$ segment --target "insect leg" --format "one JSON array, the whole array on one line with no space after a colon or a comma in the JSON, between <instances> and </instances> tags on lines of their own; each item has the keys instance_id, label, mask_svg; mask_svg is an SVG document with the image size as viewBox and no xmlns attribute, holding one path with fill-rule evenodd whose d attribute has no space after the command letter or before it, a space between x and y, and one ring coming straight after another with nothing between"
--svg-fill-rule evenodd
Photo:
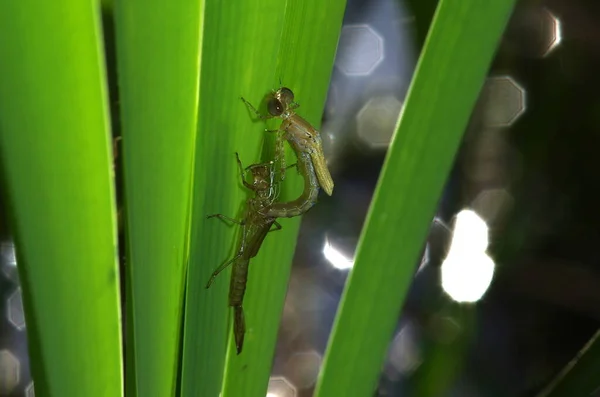
<instances>
[{"instance_id":1,"label":"insect leg","mask_svg":"<svg viewBox=\"0 0 600 397\"><path fill-rule=\"evenodd\" d=\"M209 281L206 286L207 290L211 285L220 272L222 271L242 256L244 251L245 246L246 234L246 228L244 224L242 224L242 232L240 248L239 248L238 253L234 258L218 267L213 273Z\"/></svg>"},{"instance_id":2,"label":"insect leg","mask_svg":"<svg viewBox=\"0 0 600 397\"><path fill-rule=\"evenodd\" d=\"M272 118L272 116L269 116L263 115L248 101L245 98L241 97L241 99L252 112L261 120L266 120L270 118Z\"/></svg>"},{"instance_id":3,"label":"insect leg","mask_svg":"<svg viewBox=\"0 0 600 397\"><path fill-rule=\"evenodd\" d=\"M273 224L275 227L276 228L268 231L270 232L277 231L282 229L282 227L279 223L275 221Z\"/></svg>"},{"instance_id":4,"label":"insect leg","mask_svg":"<svg viewBox=\"0 0 600 397\"><path fill-rule=\"evenodd\" d=\"M245 168L246 171L249 170L260 167L266 167L264 166L271 167L273 166L273 161L269 161L269 162L262 163L258 163L252 164L250 165Z\"/></svg>"},{"instance_id":5,"label":"insect leg","mask_svg":"<svg viewBox=\"0 0 600 397\"><path fill-rule=\"evenodd\" d=\"M241 225L244 225L244 222L239 220L234 219L221 214L215 214L207 216L207 219L213 218L217 218L223 221L227 221Z\"/></svg>"},{"instance_id":6,"label":"insect leg","mask_svg":"<svg viewBox=\"0 0 600 397\"><path fill-rule=\"evenodd\" d=\"M249 189L254 190L254 186L247 182L245 178L245 171L243 167L238 153L236 151L236 157L240 173L243 185ZM246 170L249 168L251 167L247 167Z\"/></svg>"},{"instance_id":7,"label":"insect leg","mask_svg":"<svg viewBox=\"0 0 600 397\"><path fill-rule=\"evenodd\" d=\"M234 262L243 255L240 253L232 259L219 266L212 274L205 288L207 289L211 286L215 279L218 275L221 272Z\"/></svg>"},{"instance_id":8,"label":"insect leg","mask_svg":"<svg viewBox=\"0 0 600 397\"><path fill-rule=\"evenodd\" d=\"M295 167L296 168L298 167L297 163L293 163L293 164L285 166L285 167L280 169L279 172L280 176L283 173L287 172L287 170L288 170ZM282 177L281 179L283 180L284 178ZM278 183L277 181L276 183ZM299 173L299 170L298 171Z\"/></svg>"}]
</instances>

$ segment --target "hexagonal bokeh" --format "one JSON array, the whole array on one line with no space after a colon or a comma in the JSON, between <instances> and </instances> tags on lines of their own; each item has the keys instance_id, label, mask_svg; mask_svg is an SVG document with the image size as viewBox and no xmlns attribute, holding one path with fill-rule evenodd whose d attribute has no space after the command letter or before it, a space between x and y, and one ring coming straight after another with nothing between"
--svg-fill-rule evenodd
<instances>
[{"instance_id":1,"label":"hexagonal bokeh","mask_svg":"<svg viewBox=\"0 0 600 397\"><path fill-rule=\"evenodd\" d=\"M372 148L386 148L389 144L393 135L400 112L402 108L402 102L392 95L376 97L370 99L357 114L357 133L360 140Z\"/></svg>"},{"instance_id":2,"label":"hexagonal bokeh","mask_svg":"<svg viewBox=\"0 0 600 397\"><path fill-rule=\"evenodd\" d=\"M560 20L556 16L546 9L544 7L544 12L546 16L546 20L549 22L551 35L550 33L549 37L550 39L547 46L546 45L544 56L546 56L554 49L559 45L562 40L562 29Z\"/></svg>"},{"instance_id":3,"label":"hexagonal bokeh","mask_svg":"<svg viewBox=\"0 0 600 397\"><path fill-rule=\"evenodd\" d=\"M17 288L10 296L7 301L8 310L7 311L7 317L9 322L19 330L23 330L25 327L25 322L23 306L21 288Z\"/></svg>"},{"instance_id":4,"label":"hexagonal bokeh","mask_svg":"<svg viewBox=\"0 0 600 397\"><path fill-rule=\"evenodd\" d=\"M296 389L288 380L283 377L275 376L270 378L266 397L295 397L297 394Z\"/></svg>"},{"instance_id":5,"label":"hexagonal bokeh","mask_svg":"<svg viewBox=\"0 0 600 397\"><path fill-rule=\"evenodd\" d=\"M0 350L0 395L9 394L18 384L20 380L20 364L17 358L8 350Z\"/></svg>"},{"instance_id":6,"label":"hexagonal bokeh","mask_svg":"<svg viewBox=\"0 0 600 397\"><path fill-rule=\"evenodd\" d=\"M383 38L368 25L360 24L362 25L347 25L343 27L338 44L338 49L335 64L343 74L350 75L368 75L384 60L384 53Z\"/></svg>"},{"instance_id":7,"label":"hexagonal bokeh","mask_svg":"<svg viewBox=\"0 0 600 397\"><path fill-rule=\"evenodd\" d=\"M500 127L506 127L511 125L526 111L526 103L525 90L521 87L509 76L500 76L488 78L483 89L482 95L486 105L484 111L484 121L487 126Z\"/></svg>"},{"instance_id":8,"label":"hexagonal bokeh","mask_svg":"<svg viewBox=\"0 0 600 397\"><path fill-rule=\"evenodd\" d=\"M299 352L292 355L286 364L285 369L286 377L299 389L303 389L308 388L314 385L317 380L322 360L321 354L313 350L306 352Z\"/></svg>"},{"instance_id":9,"label":"hexagonal bokeh","mask_svg":"<svg viewBox=\"0 0 600 397\"><path fill-rule=\"evenodd\" d=\"M18 277L17 264L14 246L13 242L2 242L0 245L0 268L7 278L13 282L18 283L19 281Z\"/></svg>"},{"instance_id":10,"label":"hexagonal bokeh","mask_svg":"<svg viewBox=\"0 0 600 397\"><path fill-rule=\"evenodd\" d=\"M505 39L509 46L517 51L521 55L534 58L541 58L546 56L550 53L558 46L562 39L562 32L560 20L546 8L536 4L526 6L517 7L506 32Z\"/></svg>"},{"instance_id":11,"label":"hexagonal bokeh","mask_svg":"<svg viewBox=\"0 0 600 397\"><path fill-rule=\"evenodd\" d=\"M35 392L34 385L33 381L26 387L25 392L25 397L35 397Z\"/></svg>"}]
</instances>

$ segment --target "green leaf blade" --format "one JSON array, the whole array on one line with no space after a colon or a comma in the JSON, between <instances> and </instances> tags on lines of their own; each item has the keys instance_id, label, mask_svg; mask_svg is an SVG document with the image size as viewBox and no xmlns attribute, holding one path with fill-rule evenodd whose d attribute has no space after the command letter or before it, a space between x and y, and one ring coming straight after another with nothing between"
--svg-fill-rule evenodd
<instances>
[{"instance_id":1,"label":"green leaf blade","mask_svg":"<svg viewBox=\"0 0 600 397\"><path fill-rule=\"evenodd\" d=\"M488 69L498 41L512 9L514 1L508 0L493 3L458 0L441 0L413 80L395 137L389 150L359 244L355 264L349 277L335 322L315 396L368 396L372 395L392 332L405 295L412 280L414 270L430 221L457 148Z\"/></svg>"},{"instance_id":2,"label":"green leaf blade","mask_svg":"<svg viewBox=\"0 0 600 397\"><path fill-rule=\"evenodd\" d=\"M217 212L234 217L240 216L240 206L249 195L241 186L233 152L238 151L245 165L269 159L271 138L266 136L267 147L263 145L265 127L276 128L277 123L252 122L254 117L240 100L241 95L257 107L267 93L281 82L294 90L302 106L300 114L318 126L324 104L346 1L337 1L324 3L291 1L286 4L270 0L258 3L228 4L207 0L205 16L207 22L204 36L195 181L192 247L188 283L182 388L182 394L218 396L222 386L223 396L265 396L300 219L281 220L284 230L269 234L256 258L251 259L247 289L244 305L247 327L244 349L241 355L236 355L234 345L230 343L226 362L226 343L231 334L230 310L227 305L230 270L224 271L208 292L204 287L213 270L232 256L239 233L212 220L208 222L204 216ZM301 190L301 178L290 171L286 177L282 199L297 195ZM318 51L319 57L305 55ZM227 367L222 385L223 365ZM206 374L200 380L198 373Z\"/></svg>"},{"instance_id":3,"label":"green leaf blade","mask_svg":"<svg viewBox=\"0 0 600 397\"><path fill-rule=\"evenodd\" d=\"M10 207L22 285L29 344L30 363L38 396L66 396L75 393L87 396L121 396L123 386L121 356L120 313L116 256L116 235L109 126L99 10L95 2L64 0L50 3L30 1L3 3L0 7L0 55L2 61L0 71L5 78L0 86L0 146L3 180Z\"/></svg>"},{"instance_id":4,"label":"green leaf blade","mask_svg":"<svg viewBox=\"0 0 600 397\"><path fill-rule=\"evenodd\" d=\"M183 395L218 396L221 390L227 340L231 332L228 324L229 310L227 303L230 270L223 271L209 290L204 289L214 268L231 258L240 231L234 227L228 228L217 219L207 220L206 215L219 213L236 218L240 216L241 204L248 196L241 186L240 177L236 166L234 152L238 152L245 167L259 160L264 124L252 122L252 118L240 98L242 95L256 105L270 86L276 63L279 36L273 35L284 20L276 12L280 7L276 1L267 1L259 5L255 3L226 3L207 0L205 10L205 25L202 48L198 132L194 181L191 248L187 287L181 390ZM270 33L267 39L264 33L268 28ZM252 70L261 71L253 75Z\"/></svg>"},{"instance_id":5,"label":"green leaf blade","mask_svg":"<svg viewBox=\"0 0 600 397\"><path fill-rule=\"evenodd\" d=\"M129 332L133 339L128 340L128 356L133 357L133 368L128 368L128 393L144 396L168 396L175 395L179 358L184 279L188 259L190 200L197 118L198 88L202 0L166 2L158 1L132 1L115 3L117 42L117 53L123 133L123 146L126 208L128 287L131 311L127 313Z\"/></svg>"}]
</instances>

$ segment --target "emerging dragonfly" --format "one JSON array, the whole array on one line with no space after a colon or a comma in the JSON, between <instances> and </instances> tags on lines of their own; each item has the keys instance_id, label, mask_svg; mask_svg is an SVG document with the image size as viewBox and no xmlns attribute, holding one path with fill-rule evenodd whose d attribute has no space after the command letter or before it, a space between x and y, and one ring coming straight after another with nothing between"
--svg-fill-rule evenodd
<instances>
[{"instance_id":1,"label":"emerging dragonfly","mask_svg":"<svg viewBox=\"0 0 600 397\"><path fill-rule=\"evenodd\" d=\"M243 184L255 193L254 197L248 199L245 211L242 220L236 220L221 214L211 215L207 218L215 218L236 223L242 226L242 230L236 256L217 268L213 273L206 287L210 287L218 274L233 263L229 294L229 304L234 310L234 332L237 354L241 353L243 346L245 330L245 320L242 306L245 293L250 259L256 256L268 232L281 229L281 225L276 221L276 217L287 216L291 213L297 213L302 206L298 200L287 203L272 204L275 198L273 162L251 165L244 169L236 152L236 157ZM247 170L251 171L253 178L253 183L248 183L244 177ZM316 195L309 189L305 189L307 200ZM308 177L308 185L316 186L316 180L312 180ZM306 161L297 166L301 169L306 166ZM272 225L276 228L271 230ZM276 207L271 209L272 205Z\"/></svg>"},{"instance_id":2,"label":"emerging dragonfly","mask_svg":"<svg viewBox=\"0 0 600 397\"><path fill-rule=\"evenodd\" d=\"M280 118L282 123L279 129L274 131L268 130L270 132L283 132L283 138L290 143L296 154L305 153L309 155L320 186L328 195L332 194L334 184L327 166L322 147L322 142L320 134L311 124L296 113L295 110L299 107L298 103L294 102L294 94L290 88L282 87L272 93L267 103L267 108L269 115L261 115L259 111L245 99L241 98L244 102L260 119L265 120L271 118ZM283 150L283 142L279 139L277 145L277 155L282 163L282 180L285 170Z\"/></svg>"}]
</instances>

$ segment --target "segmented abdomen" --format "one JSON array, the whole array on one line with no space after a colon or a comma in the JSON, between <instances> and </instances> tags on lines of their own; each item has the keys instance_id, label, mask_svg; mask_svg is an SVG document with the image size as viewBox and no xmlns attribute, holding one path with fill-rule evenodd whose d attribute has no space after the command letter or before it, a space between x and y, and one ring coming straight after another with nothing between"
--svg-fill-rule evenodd
<instances>
[{"instance_id":1,"label":"segmented abdomen","mask_svg":"<svg viewBox=\"0 0 600 397\"><path fill-rule=\"evenodd\" d=\"M244 258L240 258L234 262L232 270L229 293L229 306L241 306L243 301L244 296L247 282L249 259Z\"/></svg>"},{"instance_id":2,"label":"segmented abdomen","mask_svg":"<svg viewBox=\"0 0 600 397\"><path fill-rule=\"evenodd\" d=\"M273 204L267 210L266 215L270 217L292 217L301 215L307 212L317 201L319 190L319 185L313 164L309 154L298 150L299 149L296 145L292 145L297 154L297 166L304 179L304 189L302 194L295 200L287 202L281 202Z\"/></svg>"}]
</instances>

